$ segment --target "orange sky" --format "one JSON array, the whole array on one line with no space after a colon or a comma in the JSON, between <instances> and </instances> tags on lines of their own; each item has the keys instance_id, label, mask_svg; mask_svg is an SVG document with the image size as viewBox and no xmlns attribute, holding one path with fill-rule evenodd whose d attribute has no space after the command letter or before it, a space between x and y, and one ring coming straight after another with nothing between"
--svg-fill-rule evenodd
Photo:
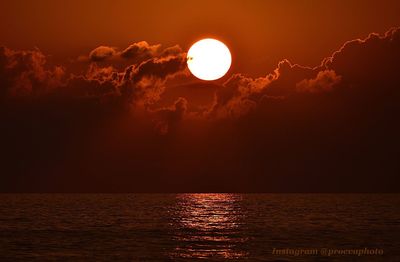
<instances>
[{"instance_id":1,"label":"orange sky","mask_svg":"<svg viewBox=\"0 0 400 262\"><path fill-rule=\"evenodd\" d=\"M39 47L42 51L53 56L56 60L86 54L96 46L106 45L124 48L134 42L145 40L151 43L161 43L167 46L178 44L186 50L192 42L203 36L214 36L225 41L233 51L234 59L233 70L254 76L263 75L273 69L279 61L285 58L300 64L313 66L319 63L321 59L339 48L345 41L359 37L364 38L371 32L385 32L388 28L400 24L400 2L395 0L375 1L338 1L334 0L322 1L307 0L291 1L272 1L266 0L246 1L228 0L161 1L101 0L97 1L63 0L57 1L49 0L29 1L0 1L0 44L17 49L30 49L35 46Z\"/></svg>"}]
</instances>

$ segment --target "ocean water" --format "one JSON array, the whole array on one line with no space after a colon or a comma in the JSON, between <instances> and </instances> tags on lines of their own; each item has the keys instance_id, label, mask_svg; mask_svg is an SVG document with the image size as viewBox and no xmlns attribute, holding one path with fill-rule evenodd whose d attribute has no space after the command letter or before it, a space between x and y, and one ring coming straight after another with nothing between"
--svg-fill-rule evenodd
<instances>
[{"instance_id":1,"label":"ocean water","mask_svg":"<svg viewBox=\"0 0 400 262\"><path fill-rule=\"evenodd\" d=\"M232 260L239 261L400 261L400 195L392 194L1 194L0 199L0 261L18 261L22 260L35 261L59 260L76 261L185 261L189 260L220 261ZM359 256L346 250L364 249L371 250L379 250L380 253ZM343 253L327 256L326 250L338 250ZM309 254L311 250L317 250L318 253Z\"/></svg>"}]
</instances>

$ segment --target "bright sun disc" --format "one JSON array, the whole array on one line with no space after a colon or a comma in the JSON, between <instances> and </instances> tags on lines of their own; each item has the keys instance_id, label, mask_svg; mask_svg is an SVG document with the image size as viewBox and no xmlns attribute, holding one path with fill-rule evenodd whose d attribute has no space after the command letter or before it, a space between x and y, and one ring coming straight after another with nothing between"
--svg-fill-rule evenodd
<instances>
[{"instance_id":1,"label":"bright sun disc","mask_svg":"<svg viewBox=\"0 0 400 262\"><path fill-rule=\"evenodd\" d=\"M199 41L192 45L188 52L187 57L187 64L189 69L193 75L200 79L205 80L215 80L220 78L224 76L228 71L231 65L232 59L231 54L228 48L225 44L220 41L213 39L208 38Z\"/></svg>"}]
</instances>

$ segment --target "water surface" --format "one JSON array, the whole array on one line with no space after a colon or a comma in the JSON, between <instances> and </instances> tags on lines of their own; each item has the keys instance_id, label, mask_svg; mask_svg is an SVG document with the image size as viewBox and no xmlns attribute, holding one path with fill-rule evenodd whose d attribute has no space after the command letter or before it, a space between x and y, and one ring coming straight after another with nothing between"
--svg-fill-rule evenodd
<instances>
[{"instance_id":1,"label":"water surface","mask_svg":"<svg viewBox=\"0 0 400 262\"><path fill-rule=\"evenodd\" d=\"M210 260L223 261L227 260L246 261L400 261L400 195L378 194L113 194L2 194L0 198L0 261L31 260L80 260L163 261ZM331 248L338 249L375 248L384 249L384 255L363 257L347 256L324 257L320 255L314 256L273 255L273 249L311 249Z\"/></svg>"}]
</instances>

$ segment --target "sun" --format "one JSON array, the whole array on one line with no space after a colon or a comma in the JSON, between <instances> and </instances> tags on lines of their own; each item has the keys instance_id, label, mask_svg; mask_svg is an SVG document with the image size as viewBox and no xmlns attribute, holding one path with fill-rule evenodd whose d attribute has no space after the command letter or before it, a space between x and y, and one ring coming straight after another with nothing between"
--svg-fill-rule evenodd
<instances>
[{"instance_id":1,"label":"sun","mask_svg":"<svg viewBox=\"0 0 400 262\"><path fill-rule=\"evenodd\" d=\"M207 38L199 41L192 45L188 52L187 57L187 64L190 71L194 76L202 80L208 80L206 81L216 80L224 76L228 71L231 65L232 61L231 53L226 45L220 41L215 39Z\"/></svg>"}]
</instances>

